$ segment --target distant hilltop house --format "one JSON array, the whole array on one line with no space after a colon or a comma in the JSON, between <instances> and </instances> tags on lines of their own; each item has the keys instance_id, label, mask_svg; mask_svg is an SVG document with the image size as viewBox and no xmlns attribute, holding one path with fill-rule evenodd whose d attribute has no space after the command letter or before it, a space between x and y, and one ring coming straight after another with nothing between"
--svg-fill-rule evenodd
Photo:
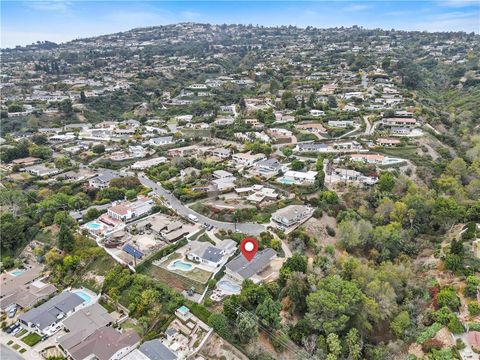
<instances>
[{"instance_id":1,"label":"distant hilltop house","mask_svg":"<svg viewBox=\"0 0 480 360\"><path fill-rule=\"evenodd\" d=\"M376 154L351 154L353 155L349 155L349 156L352 161L368 163L368 164L385 165L392 165L399 164L405 161L404 159L398 158L387 157L387 156Z\"/></svg>"},{"instance_id":2,"label":"distant hilltop house","mask_svg":"<svg viewBox=\"0 0 480 360\"><path fill-rule=\"evenodd\" d=\"M414 118L409 118L397 117L395 118L384 118L383 117L382 122L385 126L396 127L413 127L417 126L417 120Z\"/></svg>"},{"instance_id":3,"label":"distant hilltop house","mask_svg":"<svg viewBox=\"0 0 480 360\"><path fill-rule=\"evenodd\" d=\"M111 180L121 177L121 175L117 172L112 170L106 169L102 169L98 175L94 177L89 180L89 186L95 188L102 189L108 187Z\"/></svg>"},{"instance_id":4,"label":"distant hilltop house","mask_svg":"<svg viewBox=\"0 0 480 360\"><path fill-rule=\"evenodd\" d=\"M254 164L254 168L255 172L259 174L261 176L266 178L270 178L277 175L281 172L286 170L286 167L277 160L272 158L273 159L267 159L259 161Z\"/></svg>"},{"instance_id":5,"label":"distant hilltop house","mask_svg":"<svg viewBox=\"0 0 480 360\"><path fill-rule=\"evenodd\" d=\"M250 153L252 152L246 152L248 153L237 153L232 155L232 160L239 165L244 166L251 166L256 162L267 158L266 157L263 153L253 154Z\"/></svg>"},{"instance_id":6,"label":"distant hilltop house","mask_svg":"<svg viewBox=\"0 0 480 360\"><path fill-rule=\"evenodd\" d=\"M357 151L362 149L362 145L355 141L334 141L336 142L324 143L303 143L299 144L295 147L295 151L302 152L311 152L328 153Z\"/></svg>"},{"instance_id":7,"label":"distant hilltop house","mask_svg":"<svg viewBox=\"0 0 480 360\"><path fill-rule=\"evenodd\" d=\"M284 173L284 175L276 181L286 185L312 185L315 183L316 177L318 173L317 171L310 171L304 172L289 170Z\"/></svg>"},{"instance_id":8,"label":"distant hilltop house","mask_svg":"<svg viewBox=\"0 0 480 360\"><path fill-rule=\"evenodd\" d=\"M356 125L355 121L351 120L332 120L327 122L328 126L336 128L345 128L350 126L352 127Z\"/></svg>"},{"instance_id":9,"label":"distant hilltop house","mask_svg":"<svg viewBox=\"0 0 480 360\"><path fill-rule=\"evenodd\" d=\"M303 123L301 124L296 124L295 127L299 130L301 130L313 133L323 133L323 134L327 133L327 131L323 125L324 124L318 123Z\"/></svg>"},{"instance_id":10,"label":"distant hilltop house","mask_svg":"<svg viewBox=\"0 0 480 360\"><path fill-rule=\"evenodd\" d=\"M37 164L39 165L34 165L23 168L22 170L31 174L32 175L39 177L45 177L57 174L61 171L54 166L50 167L48 167L42 164Z\"/></svg>"},{"instance_id":11,"label":"distant hilltop house","mask_svg":"<svg viewBox=\"0 0 480 360\"><path fill-rule=\"evenodd\" d=\"M153 146L163 146L170 145L175 143L172 136L166 136L162 137L158 137L152 138L148 140L147 144Z\"/></svg>"}]
</instances>

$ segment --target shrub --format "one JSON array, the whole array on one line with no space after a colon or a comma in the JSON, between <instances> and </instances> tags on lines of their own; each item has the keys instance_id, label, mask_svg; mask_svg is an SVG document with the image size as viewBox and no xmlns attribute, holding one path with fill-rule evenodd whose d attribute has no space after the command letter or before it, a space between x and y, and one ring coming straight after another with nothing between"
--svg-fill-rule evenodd
<instances>
[{"instance_id":1,"label":"shrub","mask_svg":"<svg viewBox=\"0 0 480 360\"><path fill-rule=\"evenodd\" d=\"M330 226L328 224L326 227L327 234L332 237L334 237L336 234L335 230Z\"/></svg>"},{"instance_id":2,"label":"shrub","mask_svg":"<svg viewBox=\"0 0 480 360\"><path fill-rule=\"evenodd\" d=\"M469 313L471 316L475 316L480 315L480 307L477 302L473 302L468 304L468 309Z\"/></svg>"},{"instance_id":3,"label":"shrub","mask_svg":"<svg viewBox=\"0 0 480 360\"><path fill-rule=\"evenodd\" d=\"M436 334L437 332L443 328L443 325L439 323L434 323L421 332L417 337L416 342L420 344L422 344L429 339L433 338Z\"/></svg>"}]
</instances>

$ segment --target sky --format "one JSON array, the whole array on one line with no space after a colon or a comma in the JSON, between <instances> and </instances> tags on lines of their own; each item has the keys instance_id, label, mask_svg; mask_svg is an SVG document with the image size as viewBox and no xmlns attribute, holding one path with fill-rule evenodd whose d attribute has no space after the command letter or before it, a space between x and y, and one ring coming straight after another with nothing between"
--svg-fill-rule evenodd
<instances>
[{"instance_id":1,"label":"sky","mask_svg":"<svg viewBox=\"0 0 480 360\"><path fill-rule=\"evenodd\" d=\"M1 22L0 48L4 48L30 44L34 42L47 40L59 43L75 39L118 32L140 27L171 24L182 22L196 22L218 24L246 24L270 26L285 25L293 25L302 27L311 26L322 28L357 25L367 28L375 28L430 31L463 31L480 33L480 0L380 1L343 1L339 0L325 1L97 1L84 0L22 1L0 1Z\"/></svg>"}]
</instances>

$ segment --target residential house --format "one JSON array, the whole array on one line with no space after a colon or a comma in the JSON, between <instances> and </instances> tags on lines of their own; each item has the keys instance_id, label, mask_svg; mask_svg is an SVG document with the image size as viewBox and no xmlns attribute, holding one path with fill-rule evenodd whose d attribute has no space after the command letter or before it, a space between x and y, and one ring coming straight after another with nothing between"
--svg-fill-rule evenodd
<instances>
[{"instance_id":1,"label":"residential house","mask_svg":"<svg viewBox=\"0 0 480 360\"><path fill-rule=\"evenodd\" d=\"M256 162L261 160L266 159L266 157L263 153L255 154L251 154L251 152L246 152L248 153L237 153L232 155L232 160L236 163L241 166L251 166Z\"/></svg>"},{"instance_id":2,"label":"residential house","mask_svg":"<svg viewBox=\"0 0 480 360\"><path fill-rule=\"evenodd\" d=\"M328 121L328 126L336 128L342 128L351 127L355 126L355 121L351 120L330 120L332 121Z\"/></svg>"},{"instance_id":3,"label":"residential house","mask_svg":"<svg viewBox=\"0 0 480 360\"><path fill-rule=\"evenodd\" d=\"M8 295L1 298L0 301L0 310L5 311L14 306L23 308L24 309L28 309L33 307L39 302L46 299L50 296L55 293L56 289L55 285L43 283L40 279L27 284L23 284L16 288L13 292Z\"/></svg>"},{"instance_id":4,"label":"residential house","mask_svg":"<svg viewBox=\"0 0 480 360\"><path fill-rule=\"evenodd\" d=\"M199 149L200 148L196 145L190 145L192 146L188 146L170 149L167 152L167 157L171 158L176 157L185 157L197 154Z\"/></svg>"},{"instance_id":5,"label":"residential house","mask_svg":"<svg viewBox=\"0 0 480 360\"><path fill-rule=\"evenodd\" d=\"M414 118L407 118L397 117L395 118L383 118L382 120L382 124L386 126L395 127L409 127L407 128L415 127L417 124L417 120Z\"/></svg>"},{"instance_id":6,"label":"residential house","mask_svg":"<svg viewBox=\"0 0 480 360\"><path fill-rule=\"evenodd\" d=\"M324 126L320 123L305 123L301 124L296 124L295 127L299 130L308 131L306 132L315 133L325 134L328 132L327 131Z\"/></svg>"},{"instance_id":7,"label":"residential house","mask_svg":"<svg viewBox=\"0 0 480 360\"><path fill-rule=\"evenodd\" d=\"M401 141L397 139L387 138L380 138L376 140L376 142L377 144L384 147L392 147L397 146L401 144Z\"/></svg>"},{"instance_id":8,"label":"residential house","mask_svg":"<svg viewBox=\"0 0 480 360\"><path fill-rule=\"evenodd\" d=\"M163 146L170 145L175 143L172 136L164 136L162 137L157 137L149 139L147 143L152 146Z\"/></svg>"},{"instance_id":9,"label":"residential house","mask_svg":"<svg viewBox=\"0 0 480 360\"><path fill-rule=\"evenodd\" d=\"M227 171L221 170L217 170L212 173L213 177L217 179L228 178L233 177L233 174Z\"/></svg>"},{"instance_id":10,"label":"residential house","mask_svg":"<svg viewBox=\"0 0 480 360\"><path fill-rule=\"evenodd\" d=\"M293 184L298 185L312 185L315 183L316 177L318 173L317 171L311 171L303 172L297 171L289 170L284 173L283 177L279 178L277 181L281 183L289 185Z\"/></svg>"},{"instance_id":11,"label":"residential house","mask_svg":"<svg viewBox=\"0 0 480 360\"><path fill-rule=\"evenodd\" d=\"M53 175L57 174L61 171L54 166L50 167L48 167L42 164L37 164L39 165L34 165L23 168L22 170L31 174L38 177L44 177Z\"/></svg>"},{"instance_id":12,"label":"residential house","mask_svg":"<svg viewBox=\"0 0 480 360\"><path fill-rule=\"evenodd\" d=\"M90 179L89 182L89 186L95 188L102 189L108 187L111 180L121 177L121 175L117 172L112 170L106 169L102 169L99 174L95 177Z\"/></svg>"},{"instance_id":13,"label":"residential house","mask_svg":"<svg viewBox=\"0 0 480 360\"><path fill-rule=\"evenodd\" d=\"M273 159L267 159L259 161L254 164L254 169L259 175L264 177L266 178L270 178L279 174L279 172L287 170L285 169L287 168L283 165L277 160L272 158Z\"/></svg>"},{"instance_id":14,"label":"residential house","mask_svg":"<svg viewBox=\"0 0 480 360\"><path fill-rule=\"evenodd\" d=\"M105 308L98 303L91 304L92 305L79 310L75 313L63 321L64 328L69 332L58 339L58 344L64 351L69 352L72 348L80 343L97 330L105 326L112 324L114 320Z\"/></svg>"},{"instance_id":15,"label":"residential house","mask_svg":"<svg viewBox=\"0 0 480 360\"><path fill-rule=\"evenodd\" d=\"M65 291L37 307L32 309L25 313L21 314L18 318L21 325L27 329L44 335L49 334L54 330L56 325L64 319L72 314L86 301L76 293Z\"/></svg>"},{"instance_id":16,"label":"residential house","mask_svg":"<svg viewBox=\"0 0 480 360\"><path fill-rule=\"evenodd\" d=\"M67 351L68 355L74 360L96 359L97 360L119 360L132 351L140 344L141 338L134 330L129 329L121 332L111 327L101 327L72 348Z\"/></svg>"},{"instance_id":17,"label":"residential house","mask_svg":"<svg viewBox=\"0 0 480 360\"><path fill-rule=\"evenodd\" d=\"M226 254L224 250L212 245L208 242L191 241L189 245L189 249L186 254L187 259L191 261L203 264L208 266L214 268L220 267L226 259Z\"/></svg>"},{"instance_id":18,"label":"residential house","mask_svg":"<svg viewBox=\"0 0 480 360\"><path fill-rule=\"evenodd\" d=\"M108 217L125 222L142 216L150 212L154 204L153 200L143 196L139 196L137 200L133 202L126 201L110 207L107 211Z\"/></svg>"},{"instance_id":19,"label":"residential house","mask_svg":"<svg viewBox=\"0 0 480 360\"><path fill-rule=\"evenodd\" d=\"M278 210L272 214L272 220L278 224L282 227L287 228L291 227L305 221L313 215L313 209L307 206L301 205L290 205L285 207Z\"/></svg>"},{"instance_id":20,"label":"residential house","mask_svg":"<svg viewBox=\"0 0 480 360\"><path fill-rule=\"evenodd\" d=\"M147 159L149 160L138 161L133 164L132 163L131 169L137 170L141 170L149 168L166 162L168 158L164 157L155 157L157 158Z\"/></svg>"},{"instance_id":21,"label":"residential house","mask_svg":"<svg viewBox=\"0 0 480 360\"><path fill-rule=\"evenodd\" d=\"M325 112L321 110L313 109L310 110L310 115L316 117L322 116L325 115Z\"/></svg>"},{"instance_id":22,"label":"residential house","mask_svg":"<svg viewBox=\"0 0 480 360\"><path fill-rule=\"evenodd\" d=\"M42 266L36 264L32 264L28 269L22 270L18 270L15 273L11 272L5 272L0 274L0 298L6 297L11 295L15 293L19 288L27 284L31 283L35 280L41 276Z\"/></svg>"},{"instance_id":23,"label":"residential house","mask_svg":"<svg viewBox=\"0 0 480 360\"><path fill-rule=\"evenodd\" d=\"M219 158L224 159L228 159L231 155L231 150L226 148L217 148L212 150L212 155Z\"/></svg>"},{"instance_id":24,"label":"residential house","mask_svg":"<svg viewBox=\"0 0 480 360\"><path fill-rule=\"evenodd\" d=\"M176 360L178 359L177 355L160 341L160 339L155 339L144 342L138 349L134 350L125 356L122 360ZM171 330L170 328L166 331Z\"/></svg>"},{"instance_id":25,"label":"residential house","mask_svg":"<svg viewBox=\"0 0 480 360\"><path fill-rule=\"evenodd\" d=\"M240 284L245 280L249 279L255 283L259 283L263 281L268 280L261 273L269 267L273 259L276 259L277 254L274 250L270 248L263 249L265 250L258 251L251 261L248 261L241 253L225 265L225 276Z\"/></svg>"}]
</instances>

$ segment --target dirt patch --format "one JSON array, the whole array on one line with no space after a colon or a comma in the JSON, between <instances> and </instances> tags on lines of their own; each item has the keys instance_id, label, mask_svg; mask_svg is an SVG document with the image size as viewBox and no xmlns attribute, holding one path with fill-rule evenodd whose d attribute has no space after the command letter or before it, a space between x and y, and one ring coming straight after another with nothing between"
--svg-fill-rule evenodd
<instances>
[{"instance_id":1,"label":"dirt patch","mask_svg":"<svg viewBox=\"0 0 480 360\"><path fill-rule=\"evenodd\" d=\"M329 226L336 231L336 219L327 215L325 212L322 217L318 219L312 217L306 222L302 226L308 235L316 239L317 239L319 245L323 246L328 245L335 245L337 241L336 236L330 236L327 232L326 228Z\"/></svg>"},{"instance_id":2,"label":"dirt patch","mask_svg":"<svg viewBox=\"0 0 480 360\"><path fill-rule=\"evenodd\" d=\"M205 358L213 360L248 360L248 357L232 345L213 333L202 348L200 352Z\"/></svg>"}]
</instances>

